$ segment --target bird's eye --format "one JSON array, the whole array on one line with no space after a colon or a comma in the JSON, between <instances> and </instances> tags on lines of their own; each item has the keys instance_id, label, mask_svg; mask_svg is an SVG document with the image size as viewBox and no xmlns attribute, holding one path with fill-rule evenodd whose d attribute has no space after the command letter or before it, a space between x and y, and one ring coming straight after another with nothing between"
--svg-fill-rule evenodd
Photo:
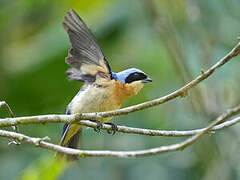
<instances>
[{"instance_id":1,"label":"bird's eye","mask_svg":"<svg viewBox=\"0 0 240 180\"><path fill-rule=\"evenodd\" d=\"M148 77L143 73L136 72L131 74L125 79L126 84L127 83L130 83L136 81L145 79Z\"/></svg>"}]
</instances>

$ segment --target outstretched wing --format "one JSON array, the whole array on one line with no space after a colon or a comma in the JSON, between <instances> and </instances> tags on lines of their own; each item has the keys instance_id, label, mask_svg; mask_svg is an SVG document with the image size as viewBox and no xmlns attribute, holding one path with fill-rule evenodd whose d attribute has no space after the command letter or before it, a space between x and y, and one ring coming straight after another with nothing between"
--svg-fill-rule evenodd
<instances>
[{"instance_id":1,"label":"outstretched wing","mask_svg":"<svg viewBox=\"0 0 240 180\"><path fill-rule=\"evenodd\" d=\"M63 25L64 29L67 31L71 45L72 46L68 53L68 55L65 60L67 64L73 67L67 70L67 74L68 78L74 80L79 81L90 82L94 82L96 78L97 73L105 73L104 77L112 78L112 74L111 69L109 65L95 39L86 25L81 18L77 15L75 11L71 9L64 18Z\"/></svg>"}]
</instances>

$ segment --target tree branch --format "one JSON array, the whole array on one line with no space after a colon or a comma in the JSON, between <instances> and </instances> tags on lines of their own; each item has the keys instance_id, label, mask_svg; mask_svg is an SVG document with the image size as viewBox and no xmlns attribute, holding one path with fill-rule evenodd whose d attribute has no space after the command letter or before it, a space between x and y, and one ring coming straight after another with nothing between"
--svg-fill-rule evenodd
<instances>
[{"instance_id":1,"label":"tree branch","mask_svg":"<svg viewBox=\"0 0 240 180\"><path fill-rule=\"evenodd\" d=\"M0 109L1 107L5 107L5 108L11 118L14 118L15 116L9 105L4 101L0 101ZM15 124L14 126L11 126L14 132L15 131L17 134L18 132L18 128ZM12 141L8 144L11 144L20 145L20 142L18 141Z\"/></svg>"},{"instance_id":2,"label":"tree branch","mask_svg":"<svg viewBox=\"0 0 240 180\"><path fill-rule=\"evenodd\" d=\"M30 120L29 117L22 117L11 119L6 119L0 120L0 127L6 127L14 125L24 124L55 123L61 122L62 123L67 123L72 122L72 119L75 119L75 115L44 115L40 116L32 116ZM191 136L196 134L205 130L205 128L192 130L179 131L163 130L153 130L149 129L135 128L123 126L118 126L118 132L133 134L145 135L154 136ZM234 119L215 126L213 127L212 131L220 130L224 128L229 127L235 124L240 122L240 120L238 119ZM228 110L223 114L221 115L226 119L231 117L239 113L240 111L240 104L236 107ZM87 120L81 120L75 123L92 128L97 128L97 123ZM111 125L103 124L102 127L103 130L111 130L112 126Z\"/></svg>"},{"instance_id":3,"label":"tree branch","mask_svg":"<svg viewBox=\"0 0 240 180\"><path fill-rule=\"evenodd\" d=\"M196 134L205 130L205 128L192 130L187 130L183 131L179 130L153 130L149 129L135 128L122 126L118 126L118 130L117 131L119 132L131 134L135 134L153 136L161 136L176 137L189 136L196 135ZM231 120L220 124L213 127L211 133L214 131L220 130L234 125L240 122L240 118L236 118L236 119ZM90 127L94 128L97 126L94 122L83 120L83 123L79 123L81 124ZM111 130L111 127L112 126L103 124L103 128L101 129L107 130Z\"/></svg>"},{"instance_id":4,"label":"tree branch","mask_svg":"<svg viewBox=\"0 0 240 180\"><path fill-rule=\"evenodd\" d=\"M52 115L34 116L26 117L10 118L0 119L0 127L8 126L11 125L11 126L20 124L39 123L51 123L55 122L74 123L78 122L80 120L99 120L103 118L112 116L125 115L132 112L138 111L158 105L166 102L176 98L180 96L185 97L188 91L189 90L194 87L202 81L208 78L214 71L222 66L226 63L232 58L236 56L240 53L240 43L238 43L226 56L221 59L214 65L209 69L206 71L201 71L202 74L181 88L167 95L157 99L132 106L120 109L120 110L109 111L105 112L89 113L83 113L71 115Z\"/></svg>"},{"instance_id":5,"label":"tree branch","mask_svg":"<svg viewBox=\"0 0 240 180\"><path fill-rule=\"evenodd\" d=\"M218 130L223 128L228 127L239 122L240 120L240 116L230 121L223 123L225 119L236 114L240 111L240 106L230 110L223 114L216 120L208 126L206 128L188 131L163 131L153 130L134 128L130 128L122 126L119 126L119 132L142 134L147 135L182 136L187 136L196 134L186 140L179 143L166 146L162 146L155 148L145 150L135 151L96 151L80 150L68 148L46 142L49 139L47 137L43 138L37 138L31 137L15 132L11 132L3 130L0 130L0 136L36 145L37 146L54 151L71 155L78 155L81 157L89 156L90 157L135 157L151 155L168 152L176 151L181 150L188 146L192 144L203 135L213 130ZM222 66L226 63L232 58L236 56L240 53L240 42L227 55L205 72L202 71L202 74L181 88L166 96L150 101L118 110L105 112L91 113L85 113L70 115L50 115L36 116L26 117L10 118L0 119L0 127L15 126L20 124L47 123L61 122L68 123L79 123L79 124L91 127L96 127L96 123L91 122L85 120L98 120L107 117L127 114L133 112L152 107L163 103L173 99L180 96L184 98L189 90L211 75L214 71ZM104 125L103 128L105 129L109 129L112 127L108 125ZM2 101L0 104L1 105L5 104ZM8 106L7 111L11 108Z\"/></svg>"},{"instance_id":6,"label":"tree branch","mask_svg":"<svg viewBox=\"0 0 240 180\"><path fill-rule=\"evenodd\" d=\"M199 133L204 131L206 128L191 130L181 131L161 130L153 130L149 129L135 128L123 126L118 126L118 130L116 131L120 132L132 134L146 135L153 136L168 136L173 137L190 136L195 135ZM240 117L229 121L221 123L220 124L213 127L211 132L223 129L234 125L240 122ZM224 113L221 116L223 120L225 120L240 113L240 105L237 106L237 107L230 109L229 109ZM82 125L94 128L98 127L96 126L98 125L94 122L85 120L82 120L78 123ZM103 125L102 129L107 130L111 130L112 127L110 125L104 124Z\"/></svg>"},{"instance_id":7,"label":"tree branch","mask_svg":"<svg viewBox=\"0 0 240 180\"><path fill-rule=\"evenodd\" d=\"M175 151L182 150L195 142L202 136L208 132L211 131L214 126L218 124L223 122L226 117L224 114L219 117L202 131L191 137L179 143L166 146L160 146L160 147L143 150L137 151L105 151L83 150L73 149L65 147L46 142L45 140L49 140L49 138L47 137L41 138L37 138L31 137L18 133L6 131L4 130L0 130L0 136L12 139L16 139L20 141L35 145L35 146L47 149L53 151L71 155L77 155L80 157L116 157L121 158L146 156ZM239 122L240 117L236 118Z\"/></svg>"},{"instance_id":8,"label":"tree branch","mask_svg":"<svg viewBox=\"0 0 240 180\"><path fill-rule=\"evenodd\" d=\"M13 112L8 104L4 101L0 101L0 107L5 107L6 110L11 118L14 118L15 117Z\"/></svg>"}]
</instances>

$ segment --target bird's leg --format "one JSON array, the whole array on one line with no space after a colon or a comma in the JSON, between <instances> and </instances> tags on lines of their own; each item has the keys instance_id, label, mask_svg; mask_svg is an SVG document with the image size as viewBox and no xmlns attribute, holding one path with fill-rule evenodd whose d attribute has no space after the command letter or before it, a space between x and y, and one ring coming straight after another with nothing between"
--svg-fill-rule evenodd
<instances>
[{"instance_id":1,"label":"bird's leg","mask_svg":"<svg viewBox=\"0 0 240 180\"><path fill-rule=\"evenodd\" d=\"M103 124L106 124L111 125L112 129L111 130L107 130L108 134L110 134L114 135L115 133L118 129L117 125L113 123L109 122Z\"/></svg>"},{"instance_id":2,"label":"bird's leg","mask_svg":"<svg viewBox=\"0 0 240 180\"><path fill-rule=\"evenodd\" d=\"M91 121L96 123L97 125L96 129L95 127L94 130L96 132L100 132L100 131L102 128L102 123L99 121L95 120L91 120Z\"/></svg>"}]
</instances>

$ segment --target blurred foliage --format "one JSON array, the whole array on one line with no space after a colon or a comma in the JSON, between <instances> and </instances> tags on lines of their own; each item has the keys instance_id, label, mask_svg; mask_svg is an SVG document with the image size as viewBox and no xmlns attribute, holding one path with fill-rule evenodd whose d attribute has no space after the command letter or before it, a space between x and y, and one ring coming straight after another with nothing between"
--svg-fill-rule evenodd
<instances>
[{"instance_id":1,"label":"blurred foliage","mask_svg":"<svg viewBox=\"0 0 240 180\"><path fill-rule=\"evenodd\" d=\"M49 180L56 179L59 174L63 171L66 166L66 162L62 159L58 159L56 160L54 156L50 155L44 155L46 156L42 156L40 160L35 161L33 165L31 163L30 167L26 168L19 179L26 180L40 180L44 179L45 180Z\"/></svg>"},{"instance_id":2,"label":"blurred foliage","mask_svg":"<svg viewBox=\"0 0 240 180\"><path fill-rule=\"evenodd\" d=\"M145 71L153 79L153 83L146 86L140 94L126 101L124 106L128 106L165 95L177 89L190 80L200 74L200 69L206 69L227 53L237 42L236 38L240 35L240 21L239 0L204 0L200 1L180 0L161 1L155 0L113 0L65 0L61 1L33 0L0 0L0 100L4 100L9 103L16 116L34 115L66 112L65 108L82 84L75 82L68 82L64 73L68 67L64 61L69 45L66 33L61 26L61 22L66 12L71 8L76 10L92 30L111 65L112 69L116 72L132 67L136 67ZM65 163L55 162L52 158L54 153L25 144L18 146L7 146L8 139L0 139L0 179L55 179L106 179L185 179L240 179L240 136L239 125L217 133L213 136L206 136L195 144L181 152L170 153L157 156L134 159L85 158L63 170ZM240 101L239 90L240 86L239 63L240 58L237 57L202 84L190 92L190 97L181 98L150 109L113 119L117 124L138 127L158 129L189 129L202 127L215 118L225 109L236 106ZM118 133L114 136L109 136L104 131L97 135L92 129L84 128L83 149L135 150L142 149L179 142L182 138L150 137ZM50 136L53 143L59 143L62 124L48 124L44 125L29 125L20 127L21 132L31 136L41 137ZM7 117L6 112L0 108L0 117Z\"/></svg>"}]
</instances>

